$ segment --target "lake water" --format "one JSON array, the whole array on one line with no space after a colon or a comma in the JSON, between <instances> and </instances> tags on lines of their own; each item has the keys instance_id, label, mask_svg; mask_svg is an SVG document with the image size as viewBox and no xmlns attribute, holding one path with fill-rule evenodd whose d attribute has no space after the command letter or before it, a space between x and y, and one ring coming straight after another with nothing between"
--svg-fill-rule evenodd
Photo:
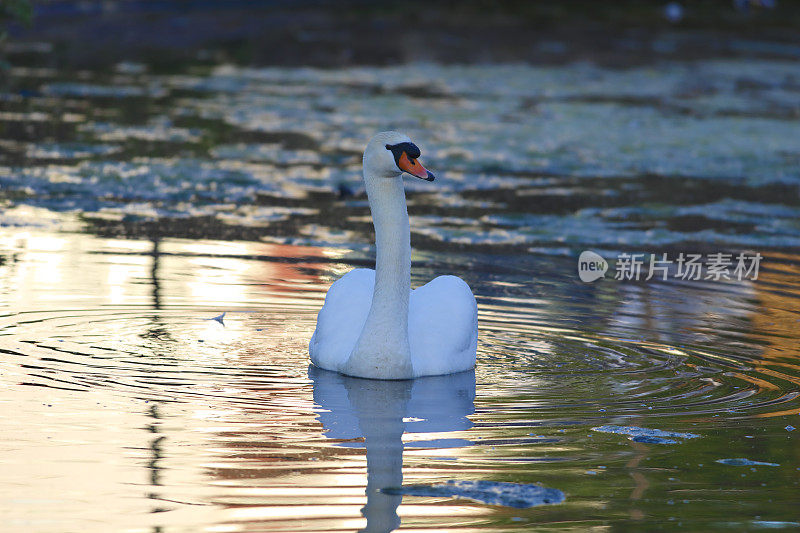
<instances>
[{"instance_id":1,"label":"lake water","mask_svg":"<svg viewBox=\"0 0 800 533\"><path fill-rule=\"evenodd\" d=\"M799 81L793 61L744 60L684 62L616 70L580 63L555 67L414 65L394 68L304 69L205 67L169 74L126 63L109 72L71 72L16 67L0 107L0 391L0 509L6 531L366 531L459 529L465 531L628 529L748 530L800 527L797 492L800 474L800 365L797 346L800 323ZM471 285L479 304L478 365L474 372L407 382L364 381L309 368L307 347L326 289L342 273L374 261L369 213L360 181L360 151L371 132L389 128L405 130L423 150L422 162L438 176L434 183L407 179L415 287L444 272L459 275ZM576 257L588 248L611 260L621 253L761 253L758 279L616 281L580 282ZM463 487L502 487L511 482L518 496L535 485L562 492L564 500L519 509L506 496L486 504Z\"/></svg>"}]
</instances>

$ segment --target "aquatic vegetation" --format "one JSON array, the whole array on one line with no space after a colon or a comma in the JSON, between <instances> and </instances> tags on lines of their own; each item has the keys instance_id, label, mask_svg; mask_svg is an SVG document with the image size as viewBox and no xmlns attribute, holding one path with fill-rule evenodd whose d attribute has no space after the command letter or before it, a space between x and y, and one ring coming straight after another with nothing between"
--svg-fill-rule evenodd
<instances>
[{"instance_id":1,"label":"aquatic vegetation","mask_svg":"<svg viewBox=\"0 0 800 533\"><path fill-rule=\"evenodd\" d=\"M612 433L626 435L634 442L658 444L674 444L680 442L674 439L690 439L699 438L700 435L690 433L676 432L631 426L604 425L599 427L592 427L592 431L607 433Z\"/></svg>"},{"instance_id":2,"label":"aquatic vegetation","mask_svg":"<svg viewBox=\"0 0 800 533\"><path fill-rule=\"evenodd\" d=\"M734 466L781 466L776 463L757 461L752 460L744 458L734 458L732 459L722 459L716 460L717 463Z\"/></svg>"},{"instance_id":3,"label":"aquatic vegetation","mask_svg":"<svg viewBox=\"0 0 800 533\"><path fill-rule=\"evenodd\" d=\"M118 152L122 149L118 146L102 144L72 143L41 143L29 146L26 154L28 158L33 159L55 160L82 159L100 156L107 156Z\"/></svg>"},{"instance_id":4,"label":"aquatic vegetation","mask_svg":"<svg viewBox=\"0 0 800 533\"><path fill-rule=\"evenodd\" d=\"M79 210L88 222L113 210L130 216L134 203L176 236L185 235L171 219L192 217L197 204L236 202L240 206L292 198L294 208L321 209L315 218L297 210L299 216L262 225L265 239L281 241L313 222L322 234L306 241L324 243L324 235L353 231L354 241L369 242L369 225L354 225L345 217L333 216L345 203L364 201L359 157L367 137L387 124L407 132L426 146L424 161L438 176L436 184L407 182L415 248L497 250L569 256L586 247L609 253L627 249L674 248L700 243L719 248L764 248L789 250L800 246L797 195L800 177L792 111L800 105L792 66L781 60L753 60L706 60L699 69L679 62L616 70L583 63L554 66L509 65L357 67L338 69L246 68L227 65L192 74L155 74L139 67L116 78L54 79L44 73L30 81L48 98L33 112L12 111L0 116L18 139L31 138L0 158L0 197L57 210ZM242 238L253 239L245 218L242 227L223 210L206 211ZM81 113L58 114L57 102L66 102ZM132 235L142 228L124 223L117 230ZM135 190L124 190L123 182L136 182Z\"/></svg>"},{"instance_id":5,"label":"aquatic vegetation","mask_svg":"<svg viewBox=\"0 0 800 533\"><path fill-rule=\"evenodd\" d=\"M385 488L381 489L385 494L430 497L448 497L465 498L492 505L499 505L517 508L523 508L562 503L565 499L564 493L560 490L537 485L500 482L482 480L474 481L465 481L451 480L443 484L423 485L409 485L397 488Z\"/></svg>"},{"instance_id":6,"label":"aquatic vegetation","mask_svg":"<svg viewBox=\"0 0 800 533\"><path fill-rule=\"evenodd\" d=\"M40 89L46 94L57 96L70 97L93 98L111 98L152 97L161 97L167 94L165 90L155 85L146 87L125 85L111 85L111 86L69 82L58 82L45 85Z\"/></svg>"},{"instance_id":7,"label":"aquatic vegetation","mask_svg":"<svg viewBox=\"0 0 800 533\"><path fill-rule=\"evenodd\" d=\"M104 142L119 142L129 140L175 142L180 143L201 141L201 132L173 126L170 120L162 119L143 126L123 126L118 124L93 122L82 125L79 129L81 132L88 133L98 140Z\"/></svg>"}]
</instances>

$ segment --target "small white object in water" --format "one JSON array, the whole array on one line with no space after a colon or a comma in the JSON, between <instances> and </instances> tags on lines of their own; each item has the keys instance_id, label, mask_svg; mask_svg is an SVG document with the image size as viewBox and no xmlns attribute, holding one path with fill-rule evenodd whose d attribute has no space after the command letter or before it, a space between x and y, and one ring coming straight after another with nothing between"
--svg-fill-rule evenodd
<instances>
[{"instance_id":1,"label":"small white object in water","mask_svg":"<svg viewBox=\"0 0 800 533\"><path fill-rule=\"evenodd\" d=\"M212 318L211 320L217 321L219 323L224 326L224 318L226 314L226 312L223 312L223 313L217 316Z\"/></svg>"}]
</instances>

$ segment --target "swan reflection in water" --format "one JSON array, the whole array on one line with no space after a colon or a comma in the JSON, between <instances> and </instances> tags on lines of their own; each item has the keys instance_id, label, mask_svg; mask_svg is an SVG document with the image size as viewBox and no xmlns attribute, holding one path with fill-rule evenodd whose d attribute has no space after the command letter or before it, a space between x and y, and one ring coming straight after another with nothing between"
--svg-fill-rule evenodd
<instances>
[{"instance_id":1,"label":"swan reflection in water","mask_svg":"<svg viewBox=\"0 0 800 533\"><path fill-rule=\"evenodd\" d=\"M404 445L402 439L404 433L436 433L468 430L473 423L466 417L474 412L475 384L474 370L449 375L424 377L411 380L376 380L356 378L310 366L308 375L313 382L313 400L321 408L318 417L327 438L344 440L364 438L363 442L342 442L341 446L366 447L367 467L367 503L361 512L367 520L366 532L388 532L399 526L400 521L397 511L403 496L383 494L380 490L387 487L401 487L403 478L402 473ZM472 445L471 441L459 438L436 439L406 443L410 447L450 448Z\"/></svg>"}]
</instances>

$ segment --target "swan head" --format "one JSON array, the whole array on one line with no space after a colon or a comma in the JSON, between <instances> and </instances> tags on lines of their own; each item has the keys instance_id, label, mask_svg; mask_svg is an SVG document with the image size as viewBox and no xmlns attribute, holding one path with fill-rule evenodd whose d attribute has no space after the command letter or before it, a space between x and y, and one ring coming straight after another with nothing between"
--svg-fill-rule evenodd
<instances>
[{"instance_id":1,"label":"swan head","mask_svg":"<svg viewBox=\"0 0 800 533\"><path fill-rule=\"evenodd\" d=\"M419 161L420 151L407 135L393 131L387 131L376 134L369 142L364 153L363 163L365 174L389 178L397 178L404 172L421 179L432 181L436 178L432 173L425 169Z\"/></svg>"}]
</instances>

